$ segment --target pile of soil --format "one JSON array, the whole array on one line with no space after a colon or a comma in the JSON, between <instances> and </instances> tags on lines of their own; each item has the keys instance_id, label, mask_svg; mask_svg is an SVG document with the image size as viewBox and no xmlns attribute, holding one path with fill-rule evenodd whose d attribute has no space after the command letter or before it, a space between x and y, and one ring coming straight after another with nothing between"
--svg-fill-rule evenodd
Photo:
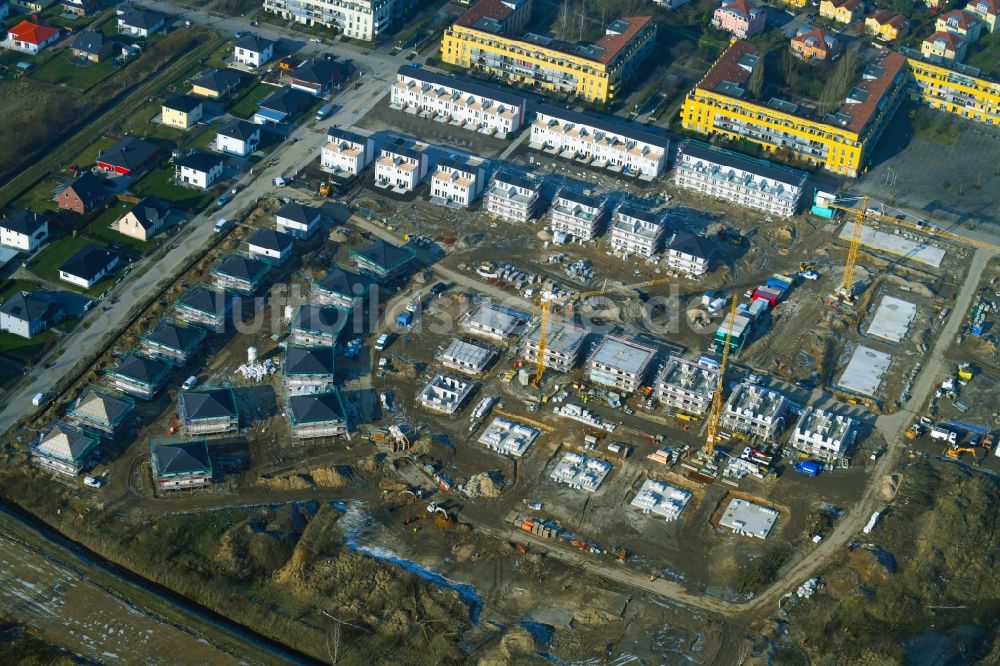
<instances>
[{"instance_id":1,"label":"pile of soil","mask_svg":"<svg viewBox=\"0 0 1000 666\"><path fill-rule=\"evenodd\" d=\"M489 499L497 499L501 496L504 482L499 471L493 471L476 474L470 477L465 485L465 489L468 494L473 497L483 497Z\"/></svg>"},{"instance_id":2,"label":"pile of soil","mask_svg":"<svg viewBox=\"0 0 1000 666\"><path fill-rule=\"evenodd\" d=\"M316 468L306 472L294 472L277 476L262 476L257 478L257 484L278 490L296 490L318 488L342 488L349 484L353 475L353 471L349 466L343 465Z\"/></svg>"}]
</instances>

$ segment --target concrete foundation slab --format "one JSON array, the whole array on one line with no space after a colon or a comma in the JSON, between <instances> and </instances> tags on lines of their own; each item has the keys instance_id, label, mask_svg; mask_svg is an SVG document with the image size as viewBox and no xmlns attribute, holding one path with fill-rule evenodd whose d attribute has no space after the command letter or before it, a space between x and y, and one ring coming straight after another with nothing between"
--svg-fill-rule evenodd
<instances>
[{"instance_id":1,"label":"concrete foundation slab","mask_svg":"<svg viewBox=\"0 0 1000 666\"><path fill-rule=\"evenodd\" d=\"M890 366L892 361L891 355L860 345L854 352L838 383L841 388L866 396L874 396Z\"/></svg>"},{"instance_id":2,"label":"concrete foundation slab","mask_svg":"<svg viewBox=\"0 0 1000 666\"><path fill-rule=\"evenodd\" d=\"M900 299L889 296L884 296L867 331L868 335L897 343L904 338L916 314L916 305Z\"/></svg>"},{"instance_id":3,"label":"concrete foundation slab","mask_svg":"<svg viewBox=\"0 0 1000 666\"><path fill-rule=\"evenodd\" d=\"M903 236L876 230L870 227L866 226L862 229L860 245L937 268L939 268L945 256L945 250L908 239ZM850 242L854 233L854 222L848 222L844 226L839 236L840 239Z\"/></svg>"}]
</instances>

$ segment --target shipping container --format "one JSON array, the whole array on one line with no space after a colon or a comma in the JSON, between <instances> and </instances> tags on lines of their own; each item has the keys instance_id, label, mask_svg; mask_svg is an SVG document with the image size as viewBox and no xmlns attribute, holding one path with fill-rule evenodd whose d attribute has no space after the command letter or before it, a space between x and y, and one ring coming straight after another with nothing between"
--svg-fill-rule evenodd
<instances>
[{"instance_id":1,"label":"shipping container","mask_svg":"<svg viewBox=\"0 0 1000 666\"><path fill-rule=\"evenodd\" d=\"M820 464L813 461L806 460L797 462L793 466L794 470L809 476L818 476L822 468L821 468Z\"/></svg>"}]
</instances>

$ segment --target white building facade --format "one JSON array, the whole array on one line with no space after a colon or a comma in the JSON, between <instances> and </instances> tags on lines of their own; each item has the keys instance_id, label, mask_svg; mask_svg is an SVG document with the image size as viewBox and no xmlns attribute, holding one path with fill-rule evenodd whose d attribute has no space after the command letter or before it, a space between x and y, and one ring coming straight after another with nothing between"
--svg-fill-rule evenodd
<instances>
[{"instance_id":1,"label":"white building facade","mask_svg":"<svg viewBox=\"0 0 1000 666\"><path fill-rule=\"evenodd\" d=\"M660 251L667 230L666 221L666 212L656 213L629 205L622 204L615 212L611 226L610 239L611 246L615 251L631 255L635 254L646 257L650 257Z\"/></svg>"},{"instance_id":2,"label":"white building facade","mask_svg":"<svg viewBox=\"0 0 1000 666\"><path fill-rule=\"evenodd\" d=\"M456 207L467 207L480 196L484 186L485 174L483 167L461 160L453 160L449 159L440 161L431 180L430 200L435 203Z\"/></svg>"},{"instance_id":3,"label":"white building facade","mask_svg":"<svg viewBox=\"0 0 1000 666\"><path fill-rule=\"evenodd\" d=\"M812 456L828 461L842 457L853 443L856 436L856 422L851 418L812 407L806 407L801 413L792 434L790 442L793 447Z\"/></svg>"},{"instance_id":4,"label":"white building facade","mask_svg":"<svg viewBox=\"0 0 1000 666\"><path fill-rule=\"evenodd\" d=\"M328 131L327 142L323 147L321 153L321 167L335 175L355 176L369 166L374 158L374 143L373 138L337 128L332 128Z\"/></svg>"},{"instance_id":5,"label":"white building facade","mask_svg":"<svg viewBox=\"0 0 1000 666\"><path fill-rule=\"evenodd\" d=\"M528 222L535 218L538 214L541 201L541 187L539 182L534 179L510 173L504 173L498 172L492 180L485 198L486 209L489 215L511 222L524 223Z\"/></svg>"},{"instance_id":6,"label":"white building facade","mask_svg":"<svg viewBox=\"0 0 1000 666\"><path fill-rule=\"evenodd\" d=\"M594 239L603 231L607 216L606 204L602 199L586 194L563 189L555 197L549 211L549 226L554 234L563 233L578 241L588 241Z\"/></svg>"},{"instance_id":7,"label":"white building facade","mask_svg":"<svg viewBox=\"0 0 1000 666\"><path fill-rule=\"evenodd\" d=\"M375 180L376 186L394 188L407 192L413 191L426 178L428 167L428 158L424 152L400 146L383 146L380 151L380 158L376 161Z\"/></svg>"},{"instance_id":8,"label":"white building facade","mask_svg":"<svg viewBox=\"0 0 1000 666\"><path fill-rule=\"evenodd\" d=\"M264 0L264 9L285 19L309 26L319 26L336 28L348 37L364 41L374 41L403 16L409 4L407 0Z\"/></svg>"}]
</instances>

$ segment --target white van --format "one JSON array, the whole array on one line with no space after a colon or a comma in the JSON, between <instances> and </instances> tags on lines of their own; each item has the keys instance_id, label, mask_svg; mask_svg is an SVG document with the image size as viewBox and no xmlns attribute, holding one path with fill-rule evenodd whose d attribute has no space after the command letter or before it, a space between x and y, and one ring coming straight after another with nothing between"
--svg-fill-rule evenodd
<instances>
[{"instance_id":1,"label":"white van","mask_svg":"<svg viewBox=\"0 0 1000 666\"><path fill-rule=\"evenodd\" d=\"M216 233L220 233L224 231L228 228L230 221L224 218L220 218L214 225L214 230Z\"/></svg>"}]
</instances>

